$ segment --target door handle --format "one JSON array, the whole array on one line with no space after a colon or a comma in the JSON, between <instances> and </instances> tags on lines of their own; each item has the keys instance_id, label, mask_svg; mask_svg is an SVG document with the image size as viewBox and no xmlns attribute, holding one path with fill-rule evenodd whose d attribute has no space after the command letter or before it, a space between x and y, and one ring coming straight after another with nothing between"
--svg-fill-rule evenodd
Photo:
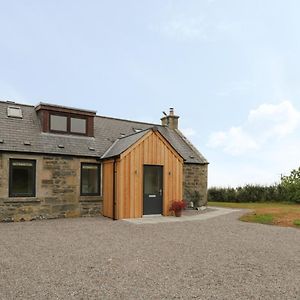
<instances>
[{"instance_id":1,"label":"door handle","mask_svg":"<svg viewBox=\"0 0 300 300\"><path fill-rule=\"evenodd\" d=\"M159 192L160 196L162 196L162 189L160 189Z\"/></svg>"}]
</instances>

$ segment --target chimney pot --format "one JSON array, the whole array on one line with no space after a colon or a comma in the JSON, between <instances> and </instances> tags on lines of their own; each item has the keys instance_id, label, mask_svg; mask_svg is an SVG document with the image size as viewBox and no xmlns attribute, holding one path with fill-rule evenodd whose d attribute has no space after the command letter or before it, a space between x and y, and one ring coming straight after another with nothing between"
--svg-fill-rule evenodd
<instances>
[{"instance_id":1,"label":"chimney pot","mask_svg":"<svg viewBox=\"0 0 300 300\"><path fill-rule=\"evenodd\" d=\"M178 122L179 116L176 116L174 113L174 108L170 108L169 113L169 115L167 115L163 112L165 116L161 118L162 124L162 126L165 126L170 128L171 129L178 129Z\"/></svg>"}]
</instances>

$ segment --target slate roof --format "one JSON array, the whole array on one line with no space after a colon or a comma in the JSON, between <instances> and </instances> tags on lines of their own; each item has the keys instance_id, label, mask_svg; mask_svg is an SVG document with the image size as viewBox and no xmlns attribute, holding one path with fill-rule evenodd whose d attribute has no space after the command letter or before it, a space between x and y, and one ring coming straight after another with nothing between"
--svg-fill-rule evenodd
<instances>
[{"instance_id":1,"label":"slate roof","mask_svg":"<svg viewBox=\"0 0 300 300\"><path fill-rule=\"evenodd\" d=\"M140 132L129 135L116 140L111 146L104 154L104 155L100 158L105 159L117 156L121 154L126 150L133 145L146 134L148 133L150 129L145 129L147 130L143 130Z\"/></svg>"},{"instance_id":2,"label":"slate roof","mask_svg":"<svg viewBox=\"0 0 300 300\"><path fill-rule=\"evenodd\" d=\"M34 153L55 154L90 157L99 157L103 156L117 139L128 136L125 141L129 143L145 134L145 130L149 129L155 126L166 139L184 159L186 163L191 163L204 164L208 163L201 153L187 140L179 130L172 130L166 127L160 125L133 121L100 116L96 116L94 122L94 137L49 133L42 133L40 121L35 111L34 106L0 101L0 151L8 151ZM23 117L22 119L7 117L7 106L18 106L22 108ZM136 129L143 131L134 134ZM31 145L25 145L28 141ZM121 147L126 147L126 143Z\"/></svg>"}]
</instances>

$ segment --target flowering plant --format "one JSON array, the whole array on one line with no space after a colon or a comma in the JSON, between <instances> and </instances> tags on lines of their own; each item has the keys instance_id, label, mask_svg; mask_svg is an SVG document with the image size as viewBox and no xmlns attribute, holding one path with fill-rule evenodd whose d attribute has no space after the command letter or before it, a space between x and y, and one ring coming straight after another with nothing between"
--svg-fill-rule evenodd
<instances>
[{"instance_id":1,"label":"flowering plant","mask_svg":"<svg viewBox=\"0 0 300 300\"><path fill-rule=\"evenodd\" d=\"M186 206L186 202L183 200L176 200L172 202L170 209L170 211L174 211L174 212L183 210L183 208L184 210Z\"/></svg>"}]
</instances>

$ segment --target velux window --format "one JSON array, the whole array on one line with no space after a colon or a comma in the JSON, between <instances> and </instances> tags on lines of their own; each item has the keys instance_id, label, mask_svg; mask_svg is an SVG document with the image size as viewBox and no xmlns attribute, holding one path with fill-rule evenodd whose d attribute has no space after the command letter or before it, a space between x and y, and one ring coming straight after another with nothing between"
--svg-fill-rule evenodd
<instances>
[{"instance_id":1,"label":"velux window","mask_svg":"<svg viewBox=\"0 0 300 300\"><path fill-rule=\"evenodd\" d=\"M36 162L32 160L28 160L10 159L9 182L9 197L35 197L36 192L35 189L36 167Z\"/></svg>"},{"instance_id":2,"label":"velux window","mask_svg":"<svg viewBox=\"0 0 300 300\"><path fill-rule=\"evenodd\" d=\"M100 195L100 164L82 163L81 166L81 195Z\"/></svg>"}]
</instances>

